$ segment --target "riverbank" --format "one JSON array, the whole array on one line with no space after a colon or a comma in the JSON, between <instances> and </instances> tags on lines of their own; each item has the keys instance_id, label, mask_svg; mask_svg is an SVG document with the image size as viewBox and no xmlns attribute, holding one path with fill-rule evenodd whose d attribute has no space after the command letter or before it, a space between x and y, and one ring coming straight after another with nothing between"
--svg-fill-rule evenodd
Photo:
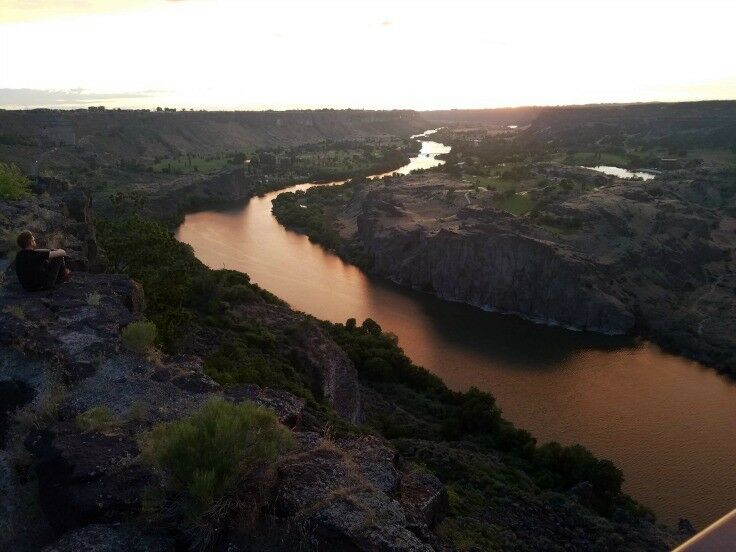
<instances>
[{"instance_id":1,"label":"riverbank","mask_svg":"<svg viewBox=\"0 0 736 552\"><path fill-rule=\"evenodd\" d=\"M39 197L10 202L5 207L31 215L39 244L67 247L78 269L71 281L53 292L30 295L21 290L10 271L1 290L0 339L6 346L0 355L0 391L13 393L15 414L3 408L0 460L3 522L9 522L0 543L17 551L121 543L164 551L176 546L249 551L254 546L290 546L297 541L304 551L334 546L398 551L462 549L466 546L563 550L627 544L634 550L666 550L688 535L655 524L650 514L620 491L621 474L610 462L597 459L581 447L541 445L503 419L491 395L474 390L466 393L451 392L439 379L413 364L375 322L328 324L293 310L238 272L206 268L160 224L136 217L98 223L96 238L88 204L68 220L69 206L58 199ZM194 487L176 485L191 463L220 477L208 460L215 453L218 469L224 469L233 451L216 449L229 435L221 410L232 416L252 416L274 427L257 439L280 438L257 446L285 448L273 464ZM215 439L206 438L187 445L207 448L181 458L151 456L158 447L179 446L177 429L202 424L223 424ZM108 273L91 273L103 252ZM89 250L69 247L84 242Z\"/></svg>"},{"instance_id":2,"label":"riverbank","mask_svg":"<svg viewBox=\"0 0 736 552\"><path fill-rule=\"evenodd\" d=\"M253 281L276 293L296 309L339 323L349 317L372 318L396 335L411 359L441 377L452 389L465 390L473 385L493 392L509 420L532 431L541 441L583 442L602 456L612 458L626 473L625 488L673 524L684 514L702 525L724 513L731 505L734 494L728 456L723 443L734 443L730 420L736 413L736 392L725 381L692 362L662 352L653 344L544 327L438 300L374 280L303 237L281 227L271 215L271 204L278 192L251 200L243 209L189 215L176 236L194 247L197 257L210 266L225 266L248 273ZM307 183L284 191L298 191L312 186Z\"/></svg>"},{"instance_id":3,"label":"riverbank","mask_svg":"<svg viewBox=\"0 0 736 552\"><path fill-rule=\"evenodd\" d=\"M736 325L734 296L728 290L732 281L731 256L735 244L728 229L736 223L726 210L716 210L686 187L690 179L698 179L712 190L725 189L728 179L716 169L695 169L674 176L660 175L654 183L599 176L585 169L542 163L517 169L519 183L488 180L511 189L498 191L449 173L424 174L378 182L357 180L341 188L314 189L278 196L274 201L274 216L287 227L302 233L368 272L448 300L463 302L488 310L514 314L536 322L608 334L633 334L652 339L675 353L693 358L733 377L736 364L736 342L731 329ZM659 259L655 267L645 259Z\"/></svg>"}]
</instances>

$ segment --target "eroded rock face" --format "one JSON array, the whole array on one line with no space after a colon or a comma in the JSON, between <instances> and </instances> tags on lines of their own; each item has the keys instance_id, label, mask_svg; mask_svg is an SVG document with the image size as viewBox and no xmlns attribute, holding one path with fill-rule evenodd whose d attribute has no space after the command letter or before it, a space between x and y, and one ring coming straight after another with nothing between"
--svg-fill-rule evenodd
<instances>
[{"instance_id":1,"label":"eroded rock face","mask_svg":"<svg viewBox=\"0 0 736 552\"><path fill-rule=\"evenodd\" d=\"M730 172L707 168L668 172L649 182L617 179L583 168L541 163L532 165L524 190L536 206L536 210L516 217L497 208L500 193L439 172L351 184L346 193L336 189L329 202L312 192L299 199L305 207L322 209L341 237L336 251L344 258L380 276L444 298L517 315L538 322L606 333L637 333L677 352L736 375L736 295L732 292L736 283L736 221ZM582 193L563 191L574 183Z\"/></svg>"},{"instance_id":2,"label":"eroded rock face","mask_svg":"<svg viewBox=\"0 0 736 552\"><path fill-rule=\"evenodd\" d=\"M173 552L175 548L174 542L164 537L147 534L138 527L124 524L106 525L94 524L67 533L55 543L45 548L43 552Z\"/></svg>"},{"instance_id":3,"label":"eroded rock face","mask_svg":"<svg viewBox=\"0 0 736 552\"><path fill-rule=\"evenodd\" d=\"M298 435L300 445L300 452L285 460L280 468L276 505L278 515L299 523L307 534L312 536L315 546L319 550L424 551L434 549L411 530L412 523L395 496L402 477L395 464L396 454L383 440L373 437L347 437L334 441L326 440L313 433L302 433Z\"/></svg>"},{"instance_id":4,"label":"eroded rock face","mask_svg":"<svg viewBox=\"0 0 736 552\"><path fill-rule=\"evenodd\" d=\"M501 215L491 207L486 209L463 209L455 219L436 225L426 225L403 217L400 223L380 205L391 192L369 194L357 219L357 238L372 260L371 270L398 283L434 293L441 298L464 302L487 309L516 314L537 321L581 329L612 333L625 333L634 326L634 318L617 299L595 284L594 265L564 246L550 242L534 232L525 229L510 217Z\"/></svg>"},{"instance_id":5,"label":"eroded rock face","mask_svg":"<svg viewBox=\"0 0 736 552\"><path fill-rule=\"evenodd\" d=\"M16 251L15 239L22 230L32 230L40 248L63 248L67 253L67 264L74 270L98 273L104 271L108 261L98 247L95 229L92 221L90 207L90 198L81 190L72 188L52 196L33 196L22 200L4 201L0 204L0 257L5 257L6 264L12 262Z\"/></svg>"},{"instance_id":6,"label":"eroded rock face","mask_svg":"<svg viewBox=\"0 0 736 552\"><path fill-rule=\"evenodd\" d=\"M298 362L306 372L311 373L319 388L320 393L340 415L352 422L360 422L363 418L361 403L361 392L356 369L347 355L326 333L313 319L283 306L267 304L240 305L234 309L235 315L246 319L257 320L266 326L277 330L289 327L294 329L284 340L282 347L284 354Z\"/></svg>"},{"instance_id":7,"label":"eroded rock face","mask_svg":"<svg viewBox=\"0 0 736 552\"><path fill-rule=\"evenodd\" d=\"M90 523L118 521L139 513L143 489L156 480L150 468L136 461L139 450L135 440L123 431L109 434L97 432L83 432L73 420L59 423L46 430L30 435L26 441L26 447L35 455L39 489L39 499L41 507L54 531L58 534Z\"/></svg>"},{"instance_id":8,"label":"eroded rock face","mask_svg":"<svg viewBox=\"0 0 736 552\"><path fill-rule=\"evenodd\" d=\"M69 377L73 379L92 372L100 361L120 349L119 330L139 318L142 313L143 297L141 287L127 277L118 275L97 275L86 273L74 273L71 281L60 286L54 291L27 292L21 288L15 275L6 273L6 285L0 289L0 301L3 307L0 313L0 343L11 345L48 360L52 359L67 368Z\"/></svg>"}]
</instances>

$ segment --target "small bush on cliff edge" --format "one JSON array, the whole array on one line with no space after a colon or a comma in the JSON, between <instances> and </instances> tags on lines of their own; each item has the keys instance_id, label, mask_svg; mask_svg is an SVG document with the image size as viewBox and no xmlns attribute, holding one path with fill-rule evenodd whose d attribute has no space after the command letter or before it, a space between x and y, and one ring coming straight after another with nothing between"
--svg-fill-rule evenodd
<instances>
[{"instance_id":1,"label":"small bush on cliff edge","mask_svg":"<svg viewBox=\"0 0 736 552\"><path fill-rule=\"evenodd\" d=\"M28 179L15 164L7 164L0 162L0 199L7 200L16 200L22 198L30 193L30 184Z\"/></svg>"},{"instance_id":2,"label":"small bush on cliff edge","mask_svg":"<svg viewBox=\"0 0 736 552\"><path fill-rule=\"evenodd\" d=\"M76 418L77 425L85 432L104 432L116 426L117 424L114 414L110 408L105 406L92 407L81 413Z\"/></svg>"},{"instance_id":3,"label":"small bush on cliff edge","mask_svg":"<svg viewBox=\"0 0 736 552\"><path fill-rule=\"evenodd\" d=\"M219 398L211 398L197 411L188 418L157 425L140 439L144 457L163 471L168 478L168 490L184 498L189 516L202 514L219 498L233 488L238 479L274 462L281 454L293 448L295 441L289 429L282 425L272 411L250 402L234 404Z\"/></svg>"},{"instance_id":4,"label":"small bush on cliff edge","mask_svg":"<svg viewBox=\"0 0 736 552\"><path fill-rule=\"evenodd\" d=\"M121 333L121 338L125 346L129 349L137 353L144 353L152 347L156 337L157 331L156 326L153 322L143 321L138 321L130 324L123 329Z\"/></svg>"}]
</instances>

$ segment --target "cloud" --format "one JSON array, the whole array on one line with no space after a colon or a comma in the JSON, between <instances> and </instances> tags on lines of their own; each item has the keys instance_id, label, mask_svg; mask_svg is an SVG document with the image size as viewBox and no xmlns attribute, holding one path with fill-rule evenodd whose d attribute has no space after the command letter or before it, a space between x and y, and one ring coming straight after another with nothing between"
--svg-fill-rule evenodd
<instances>
[{"instance_id":1,"label":"cloud","mask_svg":"<svg viewBox=\"0 0 736 552\"><path fill-rule=\"evenodd\" d=\"M44 107L55 108L77 108L109 102L116 104L128 102L138 99L153 98L160 95L159 91L127 92L97 93L81 89L59 90L50 90L23 88L0 88L0 107L7 109L18 109Z\"/></svg>"}]
</instances>

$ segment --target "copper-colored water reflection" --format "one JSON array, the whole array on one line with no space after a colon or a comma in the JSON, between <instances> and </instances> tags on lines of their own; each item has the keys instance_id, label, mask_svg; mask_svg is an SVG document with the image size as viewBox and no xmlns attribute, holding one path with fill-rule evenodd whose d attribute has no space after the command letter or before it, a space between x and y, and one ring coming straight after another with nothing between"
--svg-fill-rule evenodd
<instances>
[{"instance_id":1,"label":"copper-colored water reflection","mask_svg":"<svg viewBox=\"0 0 736 552\"><path fill-rule=\"evenodd\" d=\"M177 238L192 245L199 259L213 268L227 267L248 273L252 280L290 303L292 307L331 321L371 317L398 336L401 344L412 359L442 377L453 389L465 389L473 385L493 392L509 420L532 432L540 441L555 439L564 443L582 443L598 455L612 459L626 474L626 491L656 511L662 521L672 523L685 516L701 527L736 506L736 386L697 364L663 352L653 344L549 328L457 304L448 303L368 277L303 237L281 227L270 214L275 193L251 200L245 207L225 212L208 211L186 216ZM436 163L432 155L442 151L442 145L425 141L422 154L401 172ZM288 190L310 187L307 183Z\"/></svg>"}]
</instances>

